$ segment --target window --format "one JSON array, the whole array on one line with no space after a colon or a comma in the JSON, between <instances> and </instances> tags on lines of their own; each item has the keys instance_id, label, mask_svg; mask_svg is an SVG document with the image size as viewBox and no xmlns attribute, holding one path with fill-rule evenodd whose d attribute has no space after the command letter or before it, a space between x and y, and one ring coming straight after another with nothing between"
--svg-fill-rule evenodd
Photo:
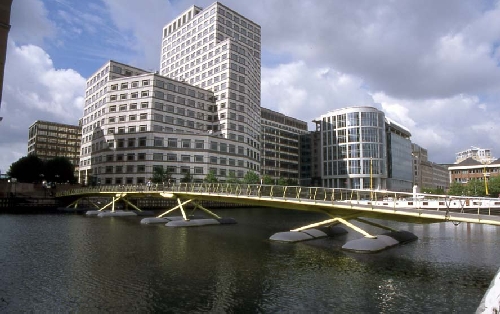
<instances>
[{"instance_id":1,"label":"window","mask_svg":"<svg viewBox=\"0 0 500 314\"><path fill-rule=\"evenodd\" d=\"M147 113L141 113L140 116L140 120L146 120L147 118Z\"/></svg>"},{"instance_id":2,"label":"window","mask_svg":"<svg viewBox=\"0 0 500 314\"><path fill-rule=\"evenodd\" d=\"M210 159L210 163L215 164L217 164L217 157L215 156L211 156Z\"/></svg>"},{"instance_id":3,"label":"window","mask_svg":"<svg viewBox=\"0 0 500 314\"><path fill-rule=\"evenodd\" d=\"M194 157L194 161L197 162L203 162L203 155L195 155Z\"/></svg>"},{"instance_id":4,"label":"window","mask_svg":"<svg viewBox=\"0 0 500 314\"><path fill-rule=\"evenodd\" d=\"M168 147L172 148L176 148L177 146L177 138L168 138Z\"/></svg>"},{"instance_id":5,"label":"window","mask_svg":"<svg viewBox=\"0 0 500 314\"><path fill-rule=\"evenodd\" d=\"M203 174L203 167L194 167L194 174Z\"/></svg>"},{"instance_id":6,"label":"window","mask_svg":"<svg viewBox=\"0 0 500 314\"><path fill-rule=\"evenodd\" d=\"M176 161L177 159L177 155L172 153L168 153L167 156L167 161Z\"/></svg>"},{"instance_id":7,"label":"window","mask_svg":"<svg viewBox=\"0 0 500 314\"><path fill-rule=\"evenodd\" d=\"M195 140L195 148L198 149L202 149L204 148L204 144L203 140Z\"/></svg>"},{"instance_id":8,"label":"window","mask_svg":"<svg viewBox=\"0 0 500 314\"><path fill-rule=\"evenodd\" d=\"M153 160L156 161L163 161L163 154L161 153L153 153Z\"/></svg>"},{"instance_id":9,"label":"window","mask_svg":"<svg viewBox=\"0 0 500 314\"><path fill-rule=\"evenodd\" d=\"M146 145L146 137L143 137L139 138L139 147L145 147Z\"/></svg>"},{"instance_id":10,"label":"window","mask_svg":"<svg viewBox=\"0 0 500 314\"><path fill-rule=\"evenodd\" d=\"M131 161L135 160L135 155L136 154L130 153L128 154L127 155L127 161Z\"/></svg>"},{"instance_id":11,"label":"window","mask_svg":"<svg viewBox=\"0 0 500 314\"><path fill-rule=\"evenodd\" d=\"M142 132L146 132L147 130L147 126L145 125L140 125L139 127L139 131Z\"/></svg>"},{"instance_id":12,"label":"window","mask_svg":"<svg viewBox=\"0 0 500 314\"><path fill-rule=\"evenodd\" d=\"M159 137L155 137L154 140L154 146L159 147L163 147L163 138Z\"/></svg>"},{"instance_id":13,"label":"window","mask_svg":"<svg viewBox=\"0 0 500 314\"><path fill-rule=\"evenodd\" d=\"M189 139L183 139L182 142L182 148L190 148L191 142L191 140Z\"/></svg>"},{"instance_id":14,"label":"window","mask_svg":"<svg viewBox=\"0 0 500 314\"><path fill-rule=\"evenodd\" d=\"M190 162L190 156L188 155L181 155L181 161L184 162Z\"/></svg>"}]
</instances>

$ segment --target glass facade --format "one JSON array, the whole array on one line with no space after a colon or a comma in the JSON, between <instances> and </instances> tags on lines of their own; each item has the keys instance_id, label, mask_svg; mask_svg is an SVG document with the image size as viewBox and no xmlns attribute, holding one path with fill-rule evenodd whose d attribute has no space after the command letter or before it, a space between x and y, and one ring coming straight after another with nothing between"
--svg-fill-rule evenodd
<instances>
[{"instance_id":1,"label":"glass facade","mask_svg":"<svg viewBox=\"0 0 500 314\"><path fill-rule=\"evenodd\" d=\"M375 188L382 189L386 188L387 170L386 159L385 114L373 107L351 107L330 112L321 117L321 121L317 121L320 125L323 151L322 160L322 169L323 187L364 189Z\"/></svg>"}]
</instances>

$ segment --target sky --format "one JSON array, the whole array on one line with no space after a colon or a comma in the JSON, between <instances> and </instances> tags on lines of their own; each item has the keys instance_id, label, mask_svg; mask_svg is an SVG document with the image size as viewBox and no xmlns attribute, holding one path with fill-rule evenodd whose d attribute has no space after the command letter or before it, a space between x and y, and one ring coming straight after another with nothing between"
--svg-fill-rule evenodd
<instances>
[{"instance_id":1,"label":"sky","mask_svg":"<svg viewBox=\"0 0 500 314\"><path fill-rule=\"evenodd\" d=\"M250 1L227 0L222 3L261 25L262 55L262 106L308 122L310 131L314 129L312 120L332 110L353 106L372 106L384 111L387 116L411 130L411 141L427 149L430 161L441 163L455 162L455 154L472 146L490 149L496 158L500 158L500 0L423 0L417 1L357 0L254 0ZM159 69L162 27L192 5L206 7L214 1L158 0L13 0L8 42L2 102L0 112L0 172L5 173L11 164L27 154L29 126L37 120L43 120L77 125L83 111L85 80L109 59L153 71Z\"/></svg>"}]
</instances>

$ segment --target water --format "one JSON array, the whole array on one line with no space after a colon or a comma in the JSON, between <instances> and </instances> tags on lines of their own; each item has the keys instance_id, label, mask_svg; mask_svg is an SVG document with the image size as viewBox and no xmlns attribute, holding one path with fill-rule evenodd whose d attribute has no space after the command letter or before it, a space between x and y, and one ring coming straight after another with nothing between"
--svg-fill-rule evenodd
<instances>
[{"instance_id":1,"label":"water","mask_svg":"<svg viewBox=\"0 0 500 314\"><path fill-rule=\"evenodd\" d=\"M417 225L383 222L390 226L411 231L420 237L418 241L375 254L356 254L339 250L344 241L361 237L351 230L347 236L292 244L269 242L271 234L325 219L323 215L313 213L261 208L247 209L216 209L221 216L234 217L239 224L193 228L169 228L162 225L140 225L140 217L99 218L76 215L0 215L0 313L36 312L101 312L232 313L474 313L500 265L497 250L500 244L500 227L447 223L428 225Z\"/></svg>"}]
</instances>

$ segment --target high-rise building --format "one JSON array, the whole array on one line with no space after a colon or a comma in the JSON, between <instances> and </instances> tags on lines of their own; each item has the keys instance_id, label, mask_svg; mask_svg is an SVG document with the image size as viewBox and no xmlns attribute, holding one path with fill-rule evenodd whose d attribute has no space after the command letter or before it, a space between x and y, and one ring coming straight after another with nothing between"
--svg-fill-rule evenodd
<instances>
[{"instance_id":1,"label":"high-rise building","mask_svg":"<svg viewBox=\"0 0 500 314\"><path fill-rule=\"evenodd\" d=\"M214 111L209 117L213 123L209 126L213 132L222 138L239 142L244 148L245 154L244 167L249 170L260 172L260 123L261 115L260 111L261 71L261 29L259 25L247 18L216 1L204 9L194 5L165 26L163 29L160 74L213 92L215 99Z\"/></svg>"},{"instance_id":2,"label":"high-rise building","mask_svg":"<svg viewBox=\"0 0 500 314\"><path fill-rule=\"evenodd\" d=\"M262 175L266 175L273 179L277 182L277 180L282 179L287 180L288 184L298 184L300 177L300 135L307 133L307 122L293 118L266 108L261 108L261 151Z\"/></svg>"},{"instance_id":3,"label":"high-rise building","mask_svg":"<svg viewBox=\"0 0 500 314\"><path fill-rule=\"evenodd\" d=\"M161 167L177 182L187 176L194 182L201 182L211 171L221 182L230 177L242 178L247 171L260 171L260 27L254 23L218 3L214 3L205 10L194 6L182 14L163 29L161 73L153 73L110 60L88 79L82 123L83 130L80 167L80 182L85 183L122 184L142 184L153 177L156 168Z\"/></svg>"},{"instance_id":4,"label":"high-rise building","mask_svg":"<svg viewBox=\"0 0 500 314\"><path fill-rule=\"evenodd\" d=\"M78 125L71 125L38 120L32 124L29 128L28 155L37 155L40 159L44 161L52 159L55 157L67 157L75 167L75 172L78 169L79 161L81 138L81 127Z\"/></svg>"}]
</instances>

